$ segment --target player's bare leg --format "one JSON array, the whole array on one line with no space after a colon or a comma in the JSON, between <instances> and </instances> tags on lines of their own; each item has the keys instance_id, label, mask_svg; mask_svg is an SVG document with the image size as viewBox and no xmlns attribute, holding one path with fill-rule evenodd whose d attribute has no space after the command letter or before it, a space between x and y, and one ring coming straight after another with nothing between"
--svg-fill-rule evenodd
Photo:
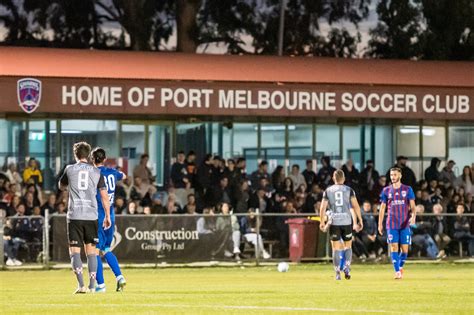
<instances>
[{"instance_id":1,"label":"player's bare leg","mask_svg":"<svg viewBox=\"0 0 474 315\"><path fill-rule=\"evenodd\" d=\"M395 270L395 275L394 279L399 280L397 279L402 279L402 274L400 271L400 267L399 252L399 248L398 243L391 243L390 246L391 254L392 258L392 262Z\"/></svg>"}]
</instances>

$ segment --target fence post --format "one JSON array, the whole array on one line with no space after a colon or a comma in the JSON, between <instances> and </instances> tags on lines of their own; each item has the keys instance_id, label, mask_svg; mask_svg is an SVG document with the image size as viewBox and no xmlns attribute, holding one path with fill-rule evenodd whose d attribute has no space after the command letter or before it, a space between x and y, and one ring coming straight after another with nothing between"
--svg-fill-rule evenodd
<instances>
[{"instance_id":1,"label":"fence post","mask_svg":"<svg viewBox=\"0 0 474 315\"><path fill-rule=\"evenodd\" d=\"M4 228L4 221L6 218L7 217L0 216L0 238L1 242L0 249L0 269L4 269L5 267L4 262L5 264L4 257L4 246L3 242Z\"/></svg>"},{"instance_id":2,"label":"fence post","mask_svg":"<svg viewBox=\"0 0 474 315\"><path fill-rule=\"evenodd\" d=\"M259 208L257 208L256 211L256 239L255 252L256 266L259 266L260 249L259 247L260 229L260 224L261 220Z\"/></svg>"},{"instance_id":3,"label":"fence post","mask_svg":"<svg viewBox=\"0 0 474 315\"><path fill-rule=\"evenodd\" d=\"M49 214L49 210L47 209L46 208L45 212L43 230L43 268L45 269L49 269L49 221L50 219Z\"/></svg>"}]
</instances>

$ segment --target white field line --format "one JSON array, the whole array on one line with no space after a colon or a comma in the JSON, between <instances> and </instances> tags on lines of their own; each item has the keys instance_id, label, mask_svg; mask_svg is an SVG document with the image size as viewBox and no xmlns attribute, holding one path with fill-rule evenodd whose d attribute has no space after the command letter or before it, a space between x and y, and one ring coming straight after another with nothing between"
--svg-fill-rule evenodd
<instances>
[{"instance_id":1,"label":"white field line","mask_svg":"<svg viewBox=\"0 0 474 315\"><path fill-rule=\"evenodd\" d=\"M307 311L330 312L340 312L363 313L393 313L393 312L382 310L354 309L319 308L315 307L302 307L280 306L250 306L228 305L198 305L176 304L145 303L131 304L107 304L103 306L112 307L119 307L121 308L129 306L134 306L138 312L140 307L160 308L176 308L178 311L180 308L205 309L247 310L277 311ZM38 307L82 307L82 304L72 304L68 303L67 305L61 304L50 304L46 303L30 304L28 303L29 306Z\"/></svg>"}]
</instances>

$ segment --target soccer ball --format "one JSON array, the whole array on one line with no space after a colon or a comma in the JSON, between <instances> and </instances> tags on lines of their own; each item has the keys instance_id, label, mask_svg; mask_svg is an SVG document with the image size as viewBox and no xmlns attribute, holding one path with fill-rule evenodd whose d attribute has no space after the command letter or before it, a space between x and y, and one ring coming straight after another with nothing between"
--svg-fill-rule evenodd
<instances>
[{"instance_id":1,"label":"soccer ball","mask_svg":"<svg viewBox=\"0 0 474 315\"><path fill-rule=\"evenodd\" d=\"M278 271L281 272L287 272L289 269L289 264L285 262L280 262L277 267Z\"/></svg>"}]
</instances>

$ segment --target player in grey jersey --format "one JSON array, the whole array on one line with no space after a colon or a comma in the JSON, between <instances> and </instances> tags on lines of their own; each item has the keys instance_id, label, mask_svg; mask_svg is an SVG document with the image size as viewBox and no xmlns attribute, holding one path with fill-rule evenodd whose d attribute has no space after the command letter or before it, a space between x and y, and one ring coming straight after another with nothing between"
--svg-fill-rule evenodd
<instances>
[{"instance_id":1,"label":"player in grey jersey","mask_svg":"<svg viewBox=\"0 0 474 315\"><path fill-rule=\"evenodd\" d=\"M96 197L97 193L97 189L99 189L103 206L106 214L103 225L106 230L111 227L110 215L110 205L105 182L98 169L87 162L91 151L90 145L85 142L74 143L73 150L77 163L66 167L59 181L59 186L61 190L68 189L69 198L68 202L67 223L67 229L69 245L69 250L72 267L78 282L78 288L74 293L78 293L95 292L95 279L97 270L96 247L98 240L98 209ZM85 288L82 272L81 248L83 244L87 257L89 276L89 288Z\"/></svg>"},{"instance_id":2,"label":"player in grey jersey","mask_svg":"<svg viewBox=\"0 0 474 315\"><path fill-rule=\"evenodd\" d=\"M336 170L333 175L333 180L336 184L331 186L324 192L320 210L321 223L320 226L321 230L326 231L329 225L329 233L331 240L333 255L333 263L336 274L336 281L341 279L340 271L343 271L347 280L351 279L350 270L350 266L352 258L352 230L358 231L362 230L363 226L360 209L355 193L352 188L344 185L345 178L343 170ZM328 207L332 213L330 222L326 223L326 211Z\"/></svg>"}]
</instances>

